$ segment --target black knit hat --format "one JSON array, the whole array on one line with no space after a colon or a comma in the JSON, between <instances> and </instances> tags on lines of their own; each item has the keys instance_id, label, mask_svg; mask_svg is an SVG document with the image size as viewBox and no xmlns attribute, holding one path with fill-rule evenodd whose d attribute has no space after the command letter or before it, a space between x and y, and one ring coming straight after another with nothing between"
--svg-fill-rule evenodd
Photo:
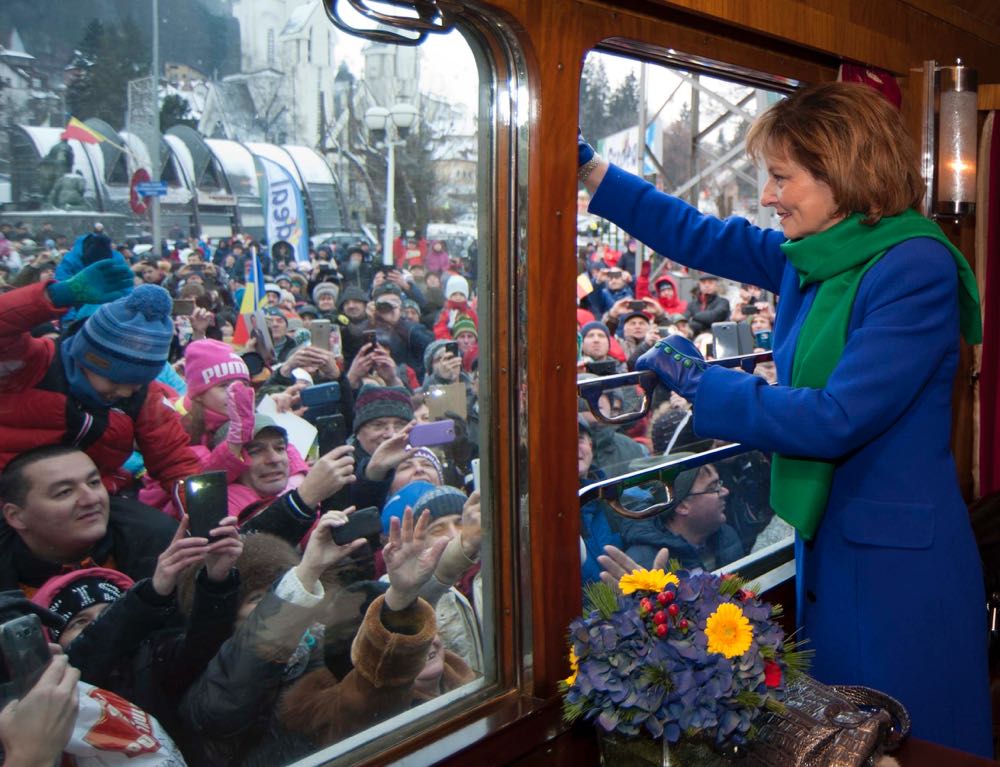
<instances>
[{"instance_id":1,"label":"black knit hat","mask_svg":"<svg viewBox=\"0 0 1000 767\"><path fill-rule=\"evenodd\" d=\"M413 419L413 410L409 393L404 387L386 387L373 384L365 384L361 389L355 401L354 420L354 428L355 434L366 422L383 417L396 417L408 422Z\"/></svg>"},{"instance_id":2,"label":"black knit hat","mask_svg":"<svg viewBox=\"0 0 1000 767\"><path fill-rule=\"evenodd\" d=\"M392 294L402 298L402 292L398 285L387 281L372 289L372 296L373 300L385 294Z\"/></svg>"},{"instance_id":3,"label":"black knit hat","mask_svg":"<svg viewBox=\"0 0 1000 767\"><path fill-rule=\"evenodd\" d=\"M341 310L345 302L352 300L367 303L369 299L367 293L360 288L354 285L349 285L342 290L337 305L338 310Z\"/></svg>"},{"instance_id":4,"label":"black knit hat","mask_svg":"<svg viewBox=\"0 0 1000 767\"><path fill-rule=\"evenodd\" d=\"M426 492L418 498L413 507L415 515L422 514L425 509L429 510L433 519L454 515L461 515L464 506L468 498L460 489L446 485L442 485Z\"/></svg>"}]
</instances>

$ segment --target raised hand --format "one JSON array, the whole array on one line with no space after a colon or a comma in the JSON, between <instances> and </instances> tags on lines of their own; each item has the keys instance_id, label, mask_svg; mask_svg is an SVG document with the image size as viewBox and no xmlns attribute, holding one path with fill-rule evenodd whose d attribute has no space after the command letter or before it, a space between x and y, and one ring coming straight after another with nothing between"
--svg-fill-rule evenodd
<instances>
[{"instance_id":1,"label":"raised hand","mask_svg":"<svg viewBox=\"0 0 1000 767\"><path fill-rule=\"evenodd\" d=\"M237 518L233 516L226 516L210 533L212 541L208 546L204 558L204 564L208 579L214 582L222 582L227 578L243 550L243 542L237 527Z\"/></svg>"},{"instance_id":2,"label":"raised hand","mask_svg":"<svg viewBox=\"0 0 1000 767\"><path fill-rule=\"evenodd\" d=\"M411 605L417 597L422 587L432 576L443 553L449 542L448 537L430 537L427 531L431 520L430 512L425 510L414 525L412 507L407 506L401 519L394 517L390 520L389 540L383 548L383 557L391 586L385 596L386 605L392 610L401 610Z\"/></svg>"},{"instance_id":3,"label":"raised hand","mask_svg":"<svg viewBox=\"0 0 1000 767\"><path fill-rule=\"evenodd\" d=\"M134 286L134 275L121 255L113 258L100 260L86 267L68 279L50 284L46 289L51 302L58 307L67 307L107 303L118 299L128 294Z\"/></svg>"},{"instance_id":4,"label":"raised hand","mask_svg":"<svg viewBox=\"0 0 1000 767\"><path fill-rule=\"evenodd\" d=\"M174 592L180 575L189 567L203 561L208 550L209 539L198 537L185 537L188 530L188 519L186 515L181 521L168 547L159 555L152 579L153 589L161 596L168 596Z\"/></svg>"},{"instance_id":5,"label":"raised hand","mask_svg":"<svg viewBox=\"0 0 1000 767\"><path fill-rule=\"evenodd\" d=\"M350 445L343 445L320 457L314 464L298 489L299 495L306 504L314 506L337 493L342 488L356 480L355 470L354 447Z\"/></svg>"},{"instance_id":6,"label":"raised hand","mask_svg":"<svg viewBox=\"0 0 1000 767\"><path fill-rule=\"evenodd\" d=\"M0 735L5 753L4 764L17 765L50 765L56 763L69 740L77 717L79 701L77 688L80 672L71 666L66 656L58 655L53 658L34 686L22 699L11 701L0 713Z\"/></svg>"},{"instance_id":7,"label":"raised hand","mask_svg":"<svg viewBox=\"0 0 1000 767\"><path fill-rule=\"evenodd\" d=\"M598 556L597 560L603 569L600 575L602 582L617 588L620 577L642 567L624 552L612 545L604 546L605 554ZM654 558L652 569L658 569L667 570L669 563L669 549L661 548Z\"/></svg>"},{"instance_id":8,"label":"raised hand","mask_svg":"<svg viewBox=\"0 0 1000 767\"><path fill-rule=\"evenodd\" d=\"M468 559L477 560L480 554L483 533L481 523L480 492L475 490L469 497L463 507L461 522L462 527L460 537L463 552Z\"/></svg>"},{"instance_id":9,"label":"raised hand","mask_svg":"<svg viewBox=\"0 0 1000 767\"><path fill-rule=\"evenodd\" d=\"M377 481L384 479L389 472L395 469L406 456L408 451L408 439L411 429L416 425L416 421L412 421L391 437L383 441L375 450L366 468L366 476L370 479Z\"/></svg>"},{"instance_id":10,"label":"raised hand","mask_svg":"<svg viewBox=\"0 0 1000 767\"><path fill-rule=\"evenodd\" d=\"M347 557L366 542L362 537L342 546L333 541L332 529L346 524L355 507L351 506L344 510L335 510L327 512L321 517L311 533L300 563L295 569L297 576L302 584L311 591L315 591L314 585L325 571Z\"/></svg>"},{"instance_id":11,"label":"raised hand","mask_svg":"<svg viewBox=\"0 0 1000 767\"><path fill-rule=\"evenodd\" d=\"M235 381L226 389L226 410L230 423L226 438L227 443L234 446L241 447L253 439L253 435L255 412L255 401L254 388L242 381Z\"/></svg>"}]
</instances>

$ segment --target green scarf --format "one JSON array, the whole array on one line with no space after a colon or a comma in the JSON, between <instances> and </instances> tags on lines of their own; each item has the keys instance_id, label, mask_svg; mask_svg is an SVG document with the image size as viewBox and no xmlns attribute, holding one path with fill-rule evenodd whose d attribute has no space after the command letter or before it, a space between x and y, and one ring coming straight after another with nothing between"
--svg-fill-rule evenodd
<instances>
[{"instance_id":1,"label":"green scarf","mask_svg":"<svg viewBox=\"0 0 1000 767\"><path fill-rule=\"evenodd\" d=\"M791 379L791 386L822 389L838 363L845 347L852 308L861 281L868 270L878 262L888 249L905 240L920 237L932 238L947 247L954 257L959 275L959 304L961 333L969 344L981 343L982 329L976 280L962 253L951 244L938 225L913 210L908 210L897 216L883 218L874 226L862 224L862 214L854 214L825 231L794 241L787 241L780 246L788 260L799 274L800 288L819 282L818 291L797 339ZM772 464L770 502L778 516L790 523L806 539L813 539L826 508L835 464L827 461L774 454Z\"/></svg>"}]
</instances>

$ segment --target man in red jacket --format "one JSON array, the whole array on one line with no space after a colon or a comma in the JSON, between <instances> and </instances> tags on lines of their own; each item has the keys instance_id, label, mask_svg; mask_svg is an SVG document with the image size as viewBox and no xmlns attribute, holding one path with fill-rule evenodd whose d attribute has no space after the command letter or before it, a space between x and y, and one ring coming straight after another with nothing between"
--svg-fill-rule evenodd
<instances>
[{"instance_id":1,"label":"man in red jacket","mask_svg":"<svg viewBox=\"0 0 1000 767\"><path fill-rule=\"evenodd\" d=\"M85 250L84 260L92 262L67 280L32 284L0 295L0 468L18 454L45 444L77 445L93 459L110 494L119 492L131 485L131 477L121 468L135 447L141 452L151 476L171 492L180 480L201 470L176 413L166 403L166 391L155 379L166 361L173 330L170 295L160 287L144 284L132 290L133 276L123 257L111 253L110 241ZM72 307L96 307L85 320L78 320L60 340L31 337L30 329L64 315Z\"/></svg>"}]
</instances>

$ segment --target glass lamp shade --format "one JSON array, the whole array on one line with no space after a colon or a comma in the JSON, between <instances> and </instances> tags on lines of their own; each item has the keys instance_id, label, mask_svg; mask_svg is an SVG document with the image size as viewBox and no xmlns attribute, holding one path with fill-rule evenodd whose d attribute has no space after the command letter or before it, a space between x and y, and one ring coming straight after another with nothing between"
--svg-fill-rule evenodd
<instances>
[{"instance_id":1,"label":"glass lamp shade","mask_svg":"<svg viewBox=\"0 0 1000 767\"><path fill-rule=\"evenodd\" d=\"M411 128L415 123L417 116L417 110L415 106L404 102L394 104L390 112L393 122L397 128L405 130Z\"/></svg>"},{"instance_id":2,"label":"glass lamp shade","mask_svg":"<svg viewBox=\"0 0 1000 767\"><path fill-rule=\"evenodd\" d=\"M977 81L976 72L962 65L960 59L956 65L940 68L940 96L937 167L938 175L936 202L936 212L941 215L958 216L970 213L975 210L976 192L977 131Z\"/></svg>"},{"instance_id":3,"label":"glass lamp shade","mask_svg":"<svg viewBox=\"0 0 1000 767\"><path fill-rule=\"evenodd\" d=\"M386 130L390 116L390 111L384 107L378 106L372 106L365 112L364 121L367 128L371 131L382 131Z\"/></svg>"}]
</instances>

